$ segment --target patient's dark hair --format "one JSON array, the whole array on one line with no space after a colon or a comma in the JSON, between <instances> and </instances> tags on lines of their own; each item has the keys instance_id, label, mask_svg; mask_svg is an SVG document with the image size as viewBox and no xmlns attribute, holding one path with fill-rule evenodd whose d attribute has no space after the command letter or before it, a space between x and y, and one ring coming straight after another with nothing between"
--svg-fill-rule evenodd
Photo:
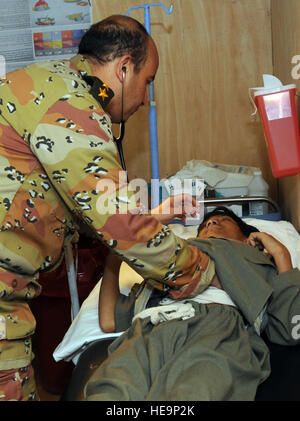
<instances>
[{"instance_id":1,"label":"patient's dark hair","mask_svg":"<svg viewBox=\"0 0 300 421\"><path fill-rule=\"evenodd\" d=\"M216 215L225 215L230 217L236 222L243 234L247 237L253 232L258 232L259 230L255 227L246 223L232 211L226 207L220 206L221 207L217 207L212 211L206 214L201 224L199 225L197 234L198 236L200 232L204 227L205 229L205 224L208 219Z\"/></svg>"},{"instance_id":2,"label":"patient's dark hair","mask_svg":"<svg viewBox=\"0 0 300 421\"><path fill-rule=\"evenodd\" d=\"M144 26L133 18L119 15L113 15L97 23L93 24L83 36L80 42L78 52L80 54L87 55L95 58L100 64L104 64L124 55L128 54L131 56L135 73L138 73L142 65L147 59L148 46L149 36Z\"/></svg>"}]
</instances>

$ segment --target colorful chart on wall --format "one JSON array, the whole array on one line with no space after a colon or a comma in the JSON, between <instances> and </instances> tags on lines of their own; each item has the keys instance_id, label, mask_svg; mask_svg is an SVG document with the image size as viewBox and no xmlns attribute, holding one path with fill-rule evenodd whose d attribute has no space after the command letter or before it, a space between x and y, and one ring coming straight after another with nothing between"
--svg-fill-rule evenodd
<instances>
[{"instance_id":1,"label":"colorful chart on wall","mask_svg":"<svg viewBox=\"0 0 300 421\"><path fill-rule=\"evenodd\" d=\"M34 44L34 51L36 57L47 57L52 56L63 55L76 54L78 47L80 41L86 29L79 29L77 30L48 31L42 32L36 32L33 34Z\"/></svg>"},{"instance_id":2,"label":"colorful chart on wall","mask_svg":"<svg viewBox=\"0 0 300 421\"><path fill-rule=\"evenodd\" d=\"M92 8L90 0L9 0L0 0L0 10L2 10L0 18L0 57L2 65L0 67L1 73L10 71L34 62L47 59L68 58L77 53L80 40L85 32L92 23Z\"/></svg>"}]
</instances>

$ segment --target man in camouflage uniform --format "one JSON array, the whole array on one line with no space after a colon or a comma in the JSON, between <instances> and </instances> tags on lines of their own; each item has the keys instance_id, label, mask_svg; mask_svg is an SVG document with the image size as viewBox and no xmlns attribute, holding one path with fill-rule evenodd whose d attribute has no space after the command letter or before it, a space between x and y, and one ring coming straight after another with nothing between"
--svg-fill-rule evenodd
<instances>
[{"instance_id":1,"label":"man in camouflage uniform","mask_svg":"<svg viewBox=\"0 0 300 421\"><path fill-rule=\"evenodd\" d=\"M158 66L158 55L154 42L138 22L130 18L113 16L91 27L82 39L78 55L70 60L42 62L9 73L6 79L0 79L0 323L0 401L12 399L22 400L37 399L32 368L31 338L35 329L35 320L27 303L42 292L38 280L40 272L55 269L62 260L65 246L70 243L76 231L75 217L87 224L104 244L158 288L169 289L174 299L198 293L209 285L209 277L200 277L208 268L209 259L194 246L188 245L153 217L127 212L137 206L120 175L121 169L111 130L111 124L126 120L147 100L147 84L153 80ZM104 213L98 203L101 196L101 181L112 180L115 186L114 198L127 197L126 203L114 200L114 211Z\"/></svg>"}]
</instances>

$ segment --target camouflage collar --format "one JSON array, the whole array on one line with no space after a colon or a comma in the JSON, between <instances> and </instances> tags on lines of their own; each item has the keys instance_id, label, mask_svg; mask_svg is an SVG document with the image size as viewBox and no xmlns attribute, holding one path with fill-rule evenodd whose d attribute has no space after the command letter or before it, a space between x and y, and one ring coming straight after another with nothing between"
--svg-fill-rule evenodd
<instances>
[{"instance_id":1,"label":"camouflage collar","mask_svg":"<svg viewBox=\"0 0 300 421\"><path fill-rule=\"evenodd\" d=\"M90 93L97 101L101 106L104 110L108 104L113 97L114 93L108 85L103 82L98 78L92 75L92 71L87 59L82 55L78 54L71 59L71 61L78 70L81 76L90 86Z\"/></svg>"}]
</instances>

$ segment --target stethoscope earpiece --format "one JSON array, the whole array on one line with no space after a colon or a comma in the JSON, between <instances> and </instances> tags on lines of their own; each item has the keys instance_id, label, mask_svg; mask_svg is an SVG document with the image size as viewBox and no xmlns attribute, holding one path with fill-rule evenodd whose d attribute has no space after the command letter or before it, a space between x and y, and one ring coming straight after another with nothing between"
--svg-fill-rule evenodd
<instances>
[{"instance_id":1,"label":"stethoscope earpiece","mask_svg":"<svg viewBox=\"0 0 300 421\"><path fill-rule=\"evenodd\" d=\"M123 68L122 66L123 78L122 82L124 82L126 74L126 67L124 66Z\"/></svg>"}]
</instances>

